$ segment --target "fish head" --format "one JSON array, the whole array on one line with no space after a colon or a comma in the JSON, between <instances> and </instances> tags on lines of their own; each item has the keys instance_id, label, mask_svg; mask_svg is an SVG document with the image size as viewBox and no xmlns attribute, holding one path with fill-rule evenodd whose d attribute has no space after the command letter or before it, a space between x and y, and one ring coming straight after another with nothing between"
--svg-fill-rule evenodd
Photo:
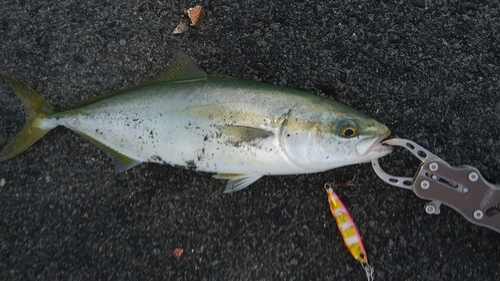
<instances>
[{"instance_id":1,"label":"fish head","mask_svg":"<svg viewBox=\"0 0 500 281\"><path fill-rule=\"evenodd\" d=\"M339 167L368 162L387 155L392 152L393 148L379 143L391 134L388 127L363 113L341 104L335 103L335 108L318 113L306 114L296 117L291 116L283 125L280 143L289 160L302 168L311 172L319 172Z\"/></svg>"}]
</instances>

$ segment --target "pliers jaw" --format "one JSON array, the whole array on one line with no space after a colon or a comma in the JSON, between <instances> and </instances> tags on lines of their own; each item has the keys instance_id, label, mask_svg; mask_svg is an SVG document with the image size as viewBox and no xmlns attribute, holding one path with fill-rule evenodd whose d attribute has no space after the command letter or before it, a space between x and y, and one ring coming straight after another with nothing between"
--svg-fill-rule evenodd
<instances>
[{"instance_id":1,"label":"pliers jaw","mask_svg":"<svg viewBox=\"0 0 500 281\"><path fill-rule=\"evenodd\" d=\"M408 150L422 162L422 164L436 159L441 159L424 148L414 142L409 140L396 138L383 141L382 144L386 145L395 146L400 146ZM405 189L412 190L415 178L395 176L389 174L384 171L381 167L377 159L372 160L372 166L377 175L385 182L391 185Z\"/></svg>"},{"instance_id":2,"label":"pliers jaw","mask_svg":"<svg viewBox=\"0 0 500 281\"><path fill-rule=\"evenodd\" d=\"M442 203L454 209L461 214L472 223L492 229L500 233L500 187L494 185L486 181L476 168L469 166L453 167L443 160L419 145L410 140L402 139L390 139L383 142L384 145L400 146L408 150L422 162L414 177L414 178L394 176L387 173L382 169L377 159L372 161L372 166L377 175L385 182L391 185L402 188L412 190L418 197L432 201L425 205L426 212L430 214L439 214Z\"/></svg>"}]
</instances>

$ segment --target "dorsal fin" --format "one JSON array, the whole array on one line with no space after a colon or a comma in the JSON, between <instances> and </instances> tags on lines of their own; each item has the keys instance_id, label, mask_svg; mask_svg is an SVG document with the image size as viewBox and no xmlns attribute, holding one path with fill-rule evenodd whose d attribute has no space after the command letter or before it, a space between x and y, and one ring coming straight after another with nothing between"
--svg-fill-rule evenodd
<instances>
[{"instance_id":1,"label":"dorsal fin","mask_svg":"<svg viewBox=\"0 0 500 281\"><path fill-rule=\"evenodd\" d=\"M94 97L86 100L77 105L76 107L81 107L120 93L141 87L161 83L196 80L201 79L205 79L207 75L196 63L196 62L180 51L174 58L171 63L169 67L161 75L146 82L141 83L137 85L129 87L113 92L107 94Z\"/></svg>"},{"instance_id":2,"label":"dorsal fin","mask_svg":"<svg viewBox=\"0 0 500 281\"><path fill-rule=\"evenodd\" d=\"M166 71L158 77L152 80L156 83L168 82L181 81L202 79L206 78L207 74L196 64L196 62L180 51L175 57L170 65Z\"/></svg>"}]
</instances>

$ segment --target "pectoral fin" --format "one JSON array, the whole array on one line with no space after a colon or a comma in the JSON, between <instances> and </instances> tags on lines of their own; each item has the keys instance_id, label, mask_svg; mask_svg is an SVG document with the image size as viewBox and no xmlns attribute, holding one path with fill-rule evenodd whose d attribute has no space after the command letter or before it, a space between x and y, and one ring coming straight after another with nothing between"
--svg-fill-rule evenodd
<instances>
[{"instance_id":1,"label":"pectoral fin","mask_svg":"<svg viewBox=\"0 0 500 281\"><path fill-rule=\"evenodd\" d=\"M228 125L226 126L216 126L223 134L230 136L229 137L233 140L237 142L247 142L259 139L267 138L274 135L273 132L257 128L245 126Z\"/></svg>"},{"instance_id":2,"label":"pectoral fin","mask_svg":"<svg viewBox=\"0 0 500 281\"><path fill-rule=\"evenodd\" d=\"M226 179L230 180L227 183L224 193L231 193L237 191L238 191L247 187L262 177L262 175L252 174L249 175L245 174L217 174L212 177L219 179Z\"/></svg>"}]
</instances>

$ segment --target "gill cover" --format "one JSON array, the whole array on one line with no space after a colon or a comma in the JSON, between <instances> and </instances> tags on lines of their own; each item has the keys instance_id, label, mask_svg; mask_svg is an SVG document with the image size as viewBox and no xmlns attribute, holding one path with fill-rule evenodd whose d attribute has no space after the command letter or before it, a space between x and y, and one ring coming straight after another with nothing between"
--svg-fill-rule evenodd
<instances>
[{"instance_id":1,"label":"gill cover","mask_svg":"<svg viewBox=\"0 0 500 281\"><path fill-rule=\"evenodd\" d=\"M317 168L317 155L324 154L324 150L321 146L317 145L317 138L319 131L318 124L319 126L319 121L313 119L305 121L295 117L292 117L292 112L289 111L284 117L281 123L279 138L280 136L280 144L284 152L290 161L296 165L306 170L317 171L316 166Z\"/></svg>"}]
</instances>

